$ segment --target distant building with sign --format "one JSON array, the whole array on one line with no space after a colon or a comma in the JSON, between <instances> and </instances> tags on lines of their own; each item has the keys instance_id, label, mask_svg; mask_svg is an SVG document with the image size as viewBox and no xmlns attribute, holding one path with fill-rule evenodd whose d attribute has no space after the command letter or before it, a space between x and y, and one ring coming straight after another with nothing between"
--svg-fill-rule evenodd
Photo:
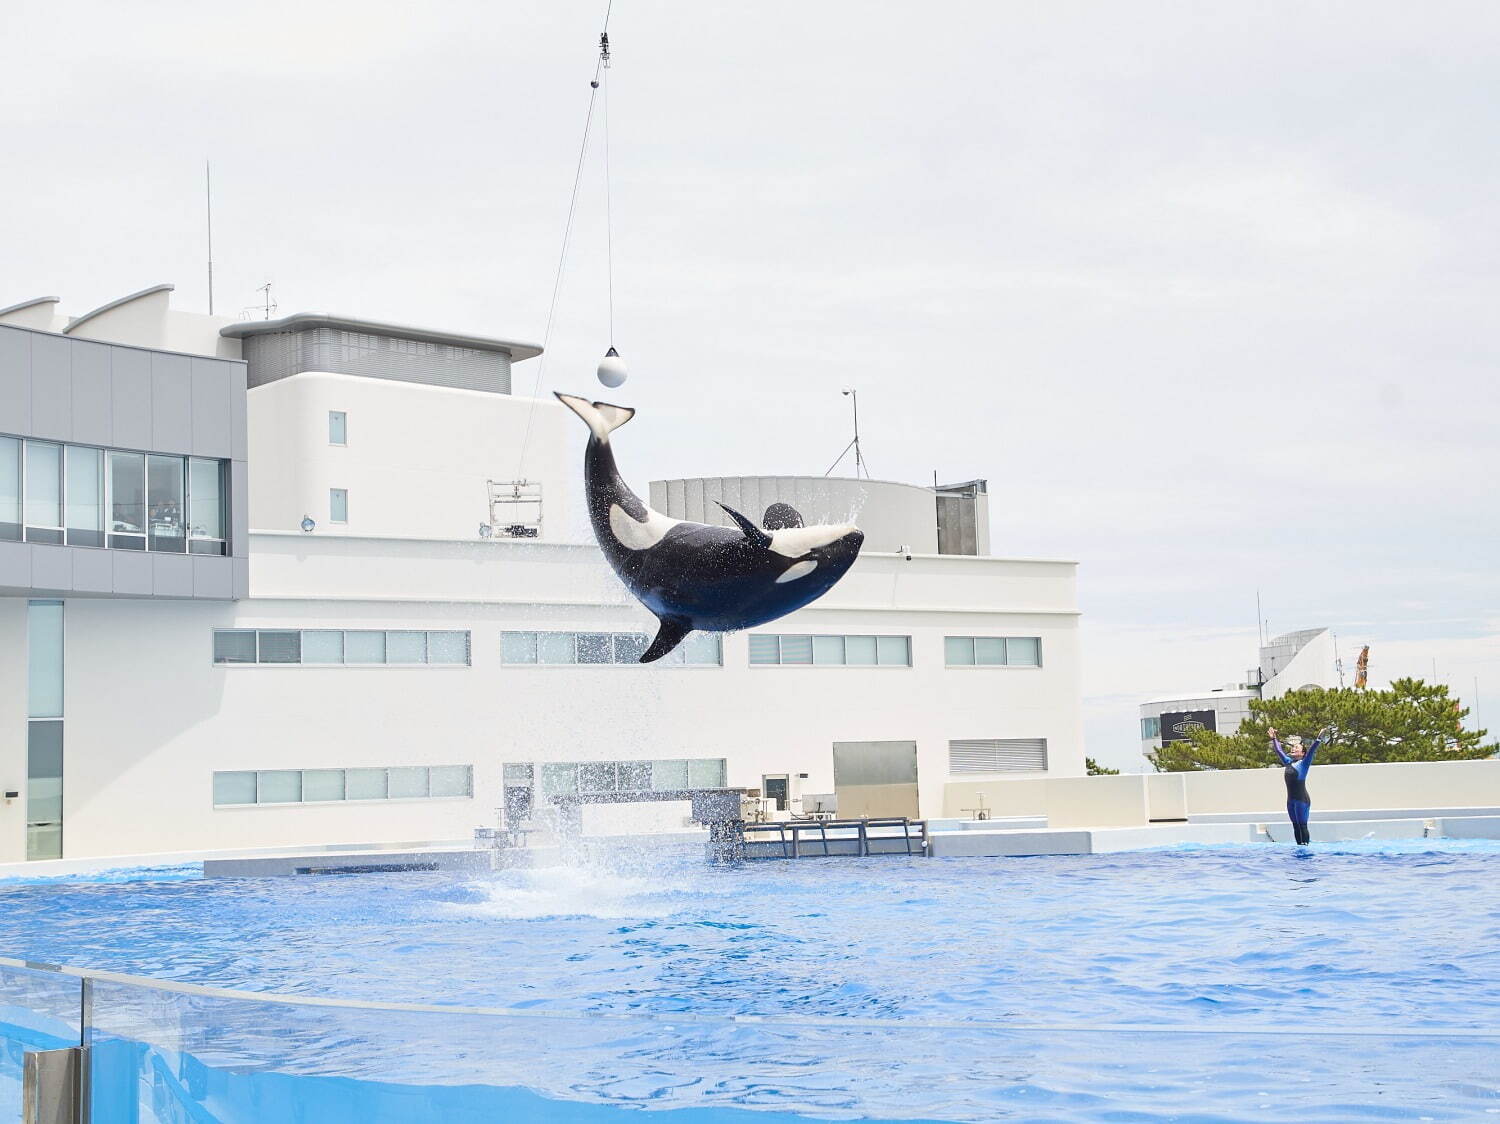
<instances>
[{"instance_id":1,"label":"distant building with sign","mask_svg":"<svg viewBox=\"0 0 1500 1124\"><path fill-rule=\"evenodd\" d=\"M1327 627L1291 632L1275 638L1260 647L1257 667L1248 670L1243 681L1211 689L1167 695L1145 702L1139 708L1142 754L1149 754L1171 741L1187 740L1194 728L1229 734L1235 732L1250 713L1251 699L1272 699L1306 687L1330 688L1338 685L1333 636Z\"/></svg>"}]
</instances>

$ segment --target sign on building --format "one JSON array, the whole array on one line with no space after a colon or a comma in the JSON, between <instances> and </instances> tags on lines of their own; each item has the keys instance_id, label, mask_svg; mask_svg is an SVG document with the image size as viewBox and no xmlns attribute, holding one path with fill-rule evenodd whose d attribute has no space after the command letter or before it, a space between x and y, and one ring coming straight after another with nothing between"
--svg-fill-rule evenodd
<instances>
[{"instance_id":1,"label":"sign on building","mask_svg":"<svg viewBox=\"0 0 1500 1124\"><path fill-rule=\"evenodd\" d=\"M1162 714L1160 720L1160 736L1163 743L1187 740L1193 730L1216 731L1216 714L1214 710L1196 710L1181 712L1167 712Z\"/></svg>"}]
</instances>

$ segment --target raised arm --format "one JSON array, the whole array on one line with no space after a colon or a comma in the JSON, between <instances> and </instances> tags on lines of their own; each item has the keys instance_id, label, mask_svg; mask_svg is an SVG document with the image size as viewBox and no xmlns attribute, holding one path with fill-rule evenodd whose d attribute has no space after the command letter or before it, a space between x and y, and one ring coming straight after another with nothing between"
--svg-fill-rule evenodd
<instances>
[{"instance_id":1,"label":"raised arm","mask_svg":"<svg viewBox=\"0 0 1500 1124\"><path fill-rule=\"evenodd\" d=\"M1306 767L1310 767L1313 762L1314 756L1319 747L1326 740L1327 730L1320 732L1305 752L1303 760Z\"/></svg>"},{"instance_id":2,"label":"raised arm","mask_svg":"<svg viewBox=\"0 0 1500 1124\"><path fill-rule=\"evenodd\" d=\"M1283 765L1289 764L1291 759L1283 750L1275 728L1270 728L1268 732L1272 749L1278 757Z\"/></svg>"}]
</instances>

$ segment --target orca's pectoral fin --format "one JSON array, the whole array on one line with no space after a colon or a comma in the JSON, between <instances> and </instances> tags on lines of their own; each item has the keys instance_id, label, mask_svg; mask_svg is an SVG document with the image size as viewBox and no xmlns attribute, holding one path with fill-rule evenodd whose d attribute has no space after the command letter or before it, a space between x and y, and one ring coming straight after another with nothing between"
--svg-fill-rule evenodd
<instances>
[{"instance_id":1,"label":"orca's pectoral fin","mask_svg":"<svg viewBox=\"0 0 1500 1124\"><path fill-rule=\"evenodd\" d=\"M745 536L753 545L763 548L769 547L771 540L770 536L763 530L738 511L719 501L715 501L743 531Z\"/></svg>"},{"instance_id":2,"label":"orca's pectoral fin","mask_svg":"<svg viewBox=\"0 0 1500 1124\"><path fill-rule=\"evenodd\" d=\"M692 630L691 622L679 617L665 617L660 619L660 628L653 642L641 656L638 662L643 663L655 662L675 649Z\"/></svg>"}]
</instances>

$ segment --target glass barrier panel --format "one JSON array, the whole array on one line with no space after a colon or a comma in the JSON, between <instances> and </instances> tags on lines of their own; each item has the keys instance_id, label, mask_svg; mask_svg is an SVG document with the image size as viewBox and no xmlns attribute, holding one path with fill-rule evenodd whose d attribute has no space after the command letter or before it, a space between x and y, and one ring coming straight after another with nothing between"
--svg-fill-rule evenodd
<instances>
[{"instance_id":1,"label":"glass barrier panel","mask_svg":"<svg viewBox=\"0 0 1500 1124\"><path fill-rule=\"evenodd\" d=\"M1500 1108L1500 1081L1493 1061L1500 1037L1439 1028L1325 1035L1306 1022L1242 1032L1073 1026L850 1018L739 1020L671 1013L572 1016L542 1008L493 1014L289 1005L99 981L94 986L92 1070L93 1124L248 1124L266 1121L316 1121L320 1124L475 1124L481 1121L572 1121L647 1124L656 1111L674 1124L765 1124L834 1119L917 1121L1197 1119L1234 1120L1387 1118L1480 1119ZM688 958L683 988L695 987Z\"/></svg>"},{"instance_id":2,"label":"glass barrier panel","mask_svg":"<svg viewBox=\"0 0 1500 1124\"><path fill-rule=\"evenodd\" d=\"M0 963L0 1124L18 1124L22 1119L24 1057L27 1051L56 1049L80 1045L81 1005L81 982L73 977L54 972Z\"/></svg>"}]
</instances>

